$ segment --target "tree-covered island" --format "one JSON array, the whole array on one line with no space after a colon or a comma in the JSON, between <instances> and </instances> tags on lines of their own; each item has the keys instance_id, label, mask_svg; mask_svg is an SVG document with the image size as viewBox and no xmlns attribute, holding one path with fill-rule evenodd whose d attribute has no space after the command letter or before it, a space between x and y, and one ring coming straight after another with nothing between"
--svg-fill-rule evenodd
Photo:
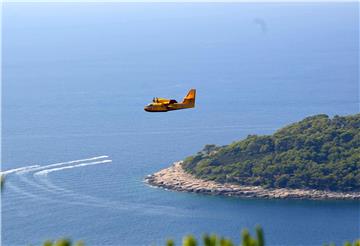
<instances>
[{"instance_id":1,"label":"tree-covered island","mask_svg":"<svg viewBox=\"0 0 360 246\"><path fill-rule=\"evenodd\" d=\"M341 117L337 116L330 118L326 115L322 114L309 117L280 129L272 135L264 136L250 135L243 140L224 146L206 145L202 151L181 161L175 163L169 167L146 177L145 181L151 185L178 191L215 195L233 196L246 198L285 199L344 200L360 200L360 114Z\"/></svg>"},{"instance_id":2,"label":"tree-covered island","mask_svg":"<svg viewBox=\"0 0 360 246\"><path fill-rule=\"evenodd\" d=\"M287 126L277 131L272 135L265 136L249 135L246 139L224 146L206 145L203 150L194 155L187 158L182 162L182 166L185 171L203 180L210 180L222 183L228 183L269 188L312 189L328 191L338 191L345 192L360 191L360 114L341 117L337 116L330 118L326 115L322 114L308 117L301 121Z\"/></svg>"}]
</instances>

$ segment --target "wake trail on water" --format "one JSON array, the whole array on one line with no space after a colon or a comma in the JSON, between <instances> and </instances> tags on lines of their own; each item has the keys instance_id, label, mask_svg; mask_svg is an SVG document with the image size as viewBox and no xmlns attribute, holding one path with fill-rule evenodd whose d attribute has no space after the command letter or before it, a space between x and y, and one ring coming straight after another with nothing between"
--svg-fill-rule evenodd
<instances>
[{"instance_id":1,"label":"wake trail on water","mask_svg":"<svg viewBox=\"0 0 360 246\"><path fill-rule=\"evenodd\" d=\"M103 205L98 203L90 202L84 202L80 200L76 201L68 201L51 197L46 197L36 194L26 191L16 186L9 182L7 185L10 189L24 197L30 198L32 200L37 202L41 201L44 203L57 204L61 203L73 205L89 206L94 207L107 207Z\"/></svg>"},{"instance_id":2,"label":"wake trail on water","mask_svg":"<svg viewBox=\"0 0 360 246\"><path fill-rule=\"evenodd\" d=\"M34 173L34 175L46 175L52 172L60 171L63 170L70 169L87 166L101 164L105 164L110 163L113 161L111 160L102 160L104 161L88 162L75 165L66 166L55 168L47 169L40 171Z\"/></svg>"},{"instance_id":3,"label":"wake trail on water","mask_svg":"<svg viewBox=\"0 0 360 246\"><path fill-rule=\"evenodd\" d=\"M69 198L75 200L75 202L81 198L81 202L85 201L90 202L86 204L92 204L97 201L98 203L97 198L81 194L78 194L61 188L55 189L46 185L42 185L42 184L29 179L29 176L25 175L19 175L19 180L27 184L27 187L31 186L37 189L35 190L38 191L42 191L46 194L42 194L38 192L31 192L38 197L42 197L45 195L47 199L48 197L46 193L50 193L56 196L56 198L51 199L59 202L63 202L66 201L66 203L69 203ZM47 176L40 176L43 177L47 178ZM66 198L67 199L62 199L62 198Z\"/></svg>"},{"instance_id":4,"label":"wake trail on water","mask_svg":"<svg viewBox=\"0 0 360 246\"><path fill-rule=\"evenodd\" d=\"M130 202L118 201L113 201L89 195L78 193L56 185L52 183L47 174L54 172L70 169L89 166L93 165L108 164L112 162L106 155L89 158L57 163L42 166L40 165L32 165L8 170L0 173L3 174L16 174L21 182L28 185L20 188L16 184L7 182L7 186L13 191L23 197L36 201L40 201L44 203L60 203L85 206L98 207L110 209L142 212L146 214L174 214L175 208L171 207L147 204L147 205ZM29 190L24 187L32 187L36 189Z\"/></svg>"},{"instance_id":5,"label":"wake trail on water","mask_svg":"<svg viewBox=\"0 0 360 246\"><path fill-rule=\"evenodd\" d=\"M42 184L51 192L56 194L60 194L62 196L69 197L67 198L77 199L81 198L81 200L86 200L92 203L99 203L103 204L105 202L99 198L88 195L77 193L72 190L66 189L58 186L54 184L49 180L47 176L41 175L42 176L37 175L39 176L34 177Z\"/></svg>"},{"instance_id":6,"label":"wake trail on water","mask_svg":"<svg viewBox=\"0 0 360 246\"><path fill-rule=\"evenodd\" d=\"M47 197L43 197L36 194L34 194L30 192L28 192L20 188L15 185L14 185L10 182L9 181L6 185L8 188L19 194L23 197L25 197L23 196L33 199L31 200L40 201L38 200L49 202L54 202L54 200Z\"/></svg>"},{"instance_id":7,"label":"wake trail on water","mask_svg":"<svg viewBox=\"0 0 360 246\"><path fill-rule=\"evenodd\" d=\"M0 172L1 175L5 175L13 173L15 173L28 170L30 169L34 169L35 168L40 167L40 165L30 165L32 166L28 166L12 169Z\"/></svg>"},{"instance_id":8,"label":"wake trail on water","mask_svg":"<svg viewBox=\"0 0 360 246\"><path fill-rule=\"evenodd\" d=\"M13 169L2 172L2 174L7 174L14 173L18 177L20 181L32 187L36 188L36 191L41 191L48 192L54 194L58 196L63 196L70 197L73 192L59 187L47 185L47 184L37 182L26 175L34 172L40 170L45 171L39 173L37 181L41 180L40 176L41 177L47 178L47 173L61 170L74 168L105 163L110 163L112 160L105 160L93 162L88 162L91 161L107 158L107 155L99 156L88 158L56 163L42 166L38 165L34 165L18 168ZM9 185L16 193L24 195L27 197L38 198L40 199L41 194L27 192L23 189L21 193L19 188L14 185ZM97 199L94 197L78 194L75 195L85 198L89 201L93 202ZM78 162L85 162L77 165L70 165ZM60 168L52 168L50 167L63 166ZM33 174L32 177L36 177ZM69 194L63 194L65 193L71 193Z\"/></svg>"},{"instance_id":9,"label":"wake trail on water","mask_svg":"<svg viewBox=\"0 0 360 246\"><path fill-rule=\"evenodd\" d=\"M37 171L54 167L66 165L83 162L91 161L95 160L108 158L107 154L102 156L99 156L83 159L74 160L70 161L56 163L43 166L38 165L30 166L27 169L21 170L14 171L19 174L20 174Z\"/></svg>"},{"instance_id":10,"label":"wake trail on water","mask_svg":"<svg viewBox=\"0 0 360 246\"><path fill-rule=\"evenodd\" d=\"M103 164L112 162L112 160L93 161L106 158L109 156L103 155L89 158L57 163L42 166L38 165L33 165L9 170L5 171L6 174L13 173L17 174L18 180L26 184L26 187L33 187L32 191L26 190L23 189L14 184L7 182L7 186L22 197L26 197L36 201L51 202L60 202L68 204L101 207L107 206L100 200L98 198L86 195L74 193L73 191L64 189L51 184L51 181L47 184L35 182L44 179L48 180L47 173L68 169L92 165ZM30 177L38 177L39 179L34 180ZM81 164L73 165L71 164L82 162ZM50 167L63 166L58 168L52 168ZM49 195L51 192L55 197ZM33 172L38 171L37 174ZM30 173L34 175L29 176ZM43 191L39 193L36 191Z\"/></svg>"}]
</instances>

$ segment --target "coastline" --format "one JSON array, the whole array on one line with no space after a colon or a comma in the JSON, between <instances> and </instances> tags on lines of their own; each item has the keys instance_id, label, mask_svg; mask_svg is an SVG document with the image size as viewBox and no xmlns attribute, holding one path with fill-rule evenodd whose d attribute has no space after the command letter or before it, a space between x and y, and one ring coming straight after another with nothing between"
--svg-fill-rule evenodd
<instances>
[{"instance_id":1,"label":"coastline","mask_svg":"<svg viewBox=\"0 0 360 246\"><path fill-rule=\"evenodd\" d=\"M338 192L309 189L298 189L276 188L269 189L258 186L248 186L226 183L222 184L214 181L209 181L200 179L184 171L181 165L181 161L173 163L170 167L161 170L151 175L149 175L145 178L145 182L152 186L154 186L176 191L187 192L211 195L216 195L236 197L247 198L278 199L296 199L319 200L360 200L360 192Z\"/></svg>"}]
</instances>

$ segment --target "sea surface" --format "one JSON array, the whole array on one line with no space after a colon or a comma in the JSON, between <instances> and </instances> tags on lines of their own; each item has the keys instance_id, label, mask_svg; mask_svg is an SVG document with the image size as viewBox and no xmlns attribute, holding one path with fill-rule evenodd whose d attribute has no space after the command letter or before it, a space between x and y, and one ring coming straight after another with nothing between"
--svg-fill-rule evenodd
<instances>
[{"instance_id":1,"label":"sea surface","mask_svg":"<svg viewBox=\"0 0 360 246\"><path fill-rule=\"evenodd\" d=\"M2 15L2 169L8 172L2 197L2 232L1 245L40 245L44 240L68 237L74 240L84 240L87 245L164 245L167 238L173 238L179 244L185 234L192 234L200 237L204 232L221 234L238 242L242 228L249 228L252 233L256 225L263 225L267 245L322 245L327 242L340 243L360 237L360 202L239 199L180 193L150 187L143 182L145 176L199 151L206 144L225 145L251 134L271 134L283 126L311 115L322 113L332 116L359 113L359 3L279 3L273 4L211 3L67 3L4 3ZM142 108L155 97L168 97L181 100L190 88L197 88L196 109L161 113L146 113Z\"/></svg>"}]
</instances>

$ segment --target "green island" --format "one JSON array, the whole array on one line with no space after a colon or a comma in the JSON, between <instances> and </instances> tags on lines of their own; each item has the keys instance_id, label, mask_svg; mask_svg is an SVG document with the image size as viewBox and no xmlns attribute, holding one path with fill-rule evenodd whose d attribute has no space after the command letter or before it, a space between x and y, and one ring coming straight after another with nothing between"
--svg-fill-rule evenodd
<instances>
[{"instance_id":1,"label":"green island","mask_svg":"<svg viewBox=\"0 0 360 246\"><path fill-rule=\"evenodd\" d=\"M345 116L336 116L332 118L323 114L306 118L296 123L291 124L278 130L274 134L264 136L250 135L243 140L234 142L226 146L207 145L198 153L146 177L145 181L151 185L177 191L248 198L281 199L345 200L360 200L360 114Z\"/></svg>"},{"instance_id":2,"label":"green island","mask_svg":"<svg viewBox=\"0 0 360 246\"><path fill-rule=\"evenodd\" d=\"M360 190L360 114L345 116L336 116L332 118L324 114L309 117L280 129L273 134L264 136L250 135L245 139L225 146L206 145L203 150L194 155L187 158L183 161L182 166L185 171L201 179L212 180L221 183L232 183L241 185L260 186L267 188L311 189L348 192Z\"/></svg>"}]
</instances>

